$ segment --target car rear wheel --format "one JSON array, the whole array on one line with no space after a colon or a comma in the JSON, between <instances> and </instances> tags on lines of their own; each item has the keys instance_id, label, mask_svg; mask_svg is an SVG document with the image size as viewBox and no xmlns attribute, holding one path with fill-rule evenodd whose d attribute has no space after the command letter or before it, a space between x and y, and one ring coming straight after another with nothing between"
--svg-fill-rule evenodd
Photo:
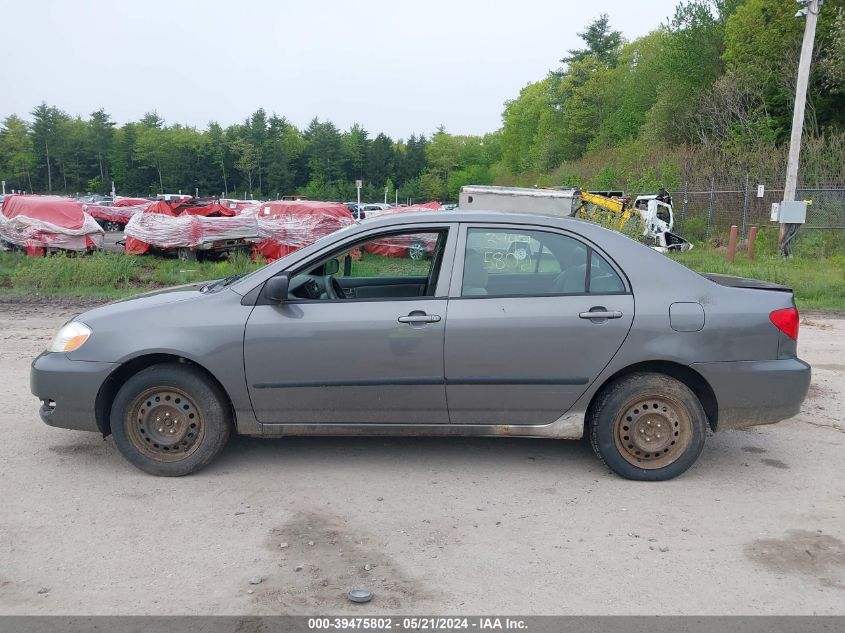
<instances>
[{"instance_id":1,"label":"car rear wheel","mask_svg":"<svg viewBox=\"0 0 845 633\"><path fill-rule=\"evenodd\" d=\"M671 479L685 472L697 459L703 449L707 425L706 415L697 397L686 385L667 375L643 372L624 376L604 389L593 408L590 423L590 438L594 451L609 468L622 477L635 480L654 481Z\"/></svg>"},{"instance_id":2,"label":"car rear wheel","mask_svg":"<svg viewBox=\"0 0 845 633\"><path fill-rule=\"evenodd\" d=\"M230 434L232 417L225 398L218 387L199 370L188 365L164 364L150 367L131 377L118 392L111 410L112 433L118 449L129 462L148 473L161 476L180 476L192 473L207 465L224 447Z\"/></svg>"}]
</instances>

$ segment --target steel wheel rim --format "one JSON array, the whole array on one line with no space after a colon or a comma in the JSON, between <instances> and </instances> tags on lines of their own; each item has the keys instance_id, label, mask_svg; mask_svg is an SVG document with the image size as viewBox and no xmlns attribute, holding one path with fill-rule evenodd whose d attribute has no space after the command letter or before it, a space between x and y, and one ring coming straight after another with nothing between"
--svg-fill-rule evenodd
<instances>
[{"instance_id":1,"label":"steel wheel rim","mask_svg":"<svg viewBox=\"0 0 845 633\"><path fill-rule=\"evenodd\" d=\"M630 464L643 469L652 470L665 467L676 461L686 450L692 441L693 427L690 417L684 406L673 398L663 395L639 396L628 401L614 423L614 442L621 456Z\"/></svg>"},{"instance_id":2,"label":"steel wheel rim","mask_svg":"<svg viewBox=\"0 0 845 633\"><path fill-rule=\"evenodd\" d=\"M205 426L201 412L192 398L182 390L172 387L152 387L139 394L130 404L125 421L129 439L133 446L147 457L160 462L175 462L184 460L195 452L201 444L205 431Z\"/></svg>"}]
</instances>

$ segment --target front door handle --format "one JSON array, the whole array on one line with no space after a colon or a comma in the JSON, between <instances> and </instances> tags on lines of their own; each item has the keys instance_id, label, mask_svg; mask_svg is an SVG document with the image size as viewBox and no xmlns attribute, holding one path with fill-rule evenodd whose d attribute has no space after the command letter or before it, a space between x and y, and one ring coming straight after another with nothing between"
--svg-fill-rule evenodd
<instances>
[{"instance_id":1,"label":"front door handle","mask_svg":"<svg viewBox=\"0 0 845 633\"><path fill-rule=\"evenodd\" d=\"M421 311L414 311L409 314L410 315L397 317L400 323L416 324L431 323L439 322L441 320L441 316L437 315L429 315Z\"/></svg>"},{"instance_id":2,"label":"front door handle","mask_svg":"<svg viewBox=\"0 0 845 633\"><path fill-rule=\"evenodd\" d=\"M616 319L621 318L623 315L622 311L608 310L602 307L597 308L593 308L589 311L579 313L579 318L584 319L595 320Z\"/></svg>"}]
</instances>

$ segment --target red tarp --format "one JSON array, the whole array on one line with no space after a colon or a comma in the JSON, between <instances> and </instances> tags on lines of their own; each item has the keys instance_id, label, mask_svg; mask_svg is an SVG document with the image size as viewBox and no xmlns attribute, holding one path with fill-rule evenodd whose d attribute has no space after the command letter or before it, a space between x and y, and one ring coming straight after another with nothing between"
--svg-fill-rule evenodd
<instances>
[{"instance_id":1,"label":"red tarp","mask_svg":"<svg viewBox=\"0 0 845 633\"><path fill-rule=\"evenodd\" d=\"M122 207L135 206L144 204L148 204L152 201L146 198L137 198L116 196L111 206L116 207Z\"/></svg>"},{"instance_id":2,"label":"red tarp","mask_svg":"<svg viewBox=\"0 0 845 633\"><path fill-rule=\"evenodd\" d=\"M263 256L269 261L274 261L346 226L350 226L355 222L347 206L341 203L300 200L296 201L277 201L262 203L256 207L259 236L262 240L254 246L254 252Z\"/></svg>"},{"instance_id":3,"label":"red tarp","mask_svg":"<svg viewBox=\"0 0 845 633\"><path fill-rule=\"evenodd\" d=\"M22 195L10 195L4 199L0 216L0 239L25 249L29 255L42 255L46 249L51 248L66 250L83 251L101 246L103 241L103 231L92 217L86 211L89 206L75 200L56 196Z\"/></svg>"},{"instance_id":4,"label":"red tarp","mask_svg":"<svg viewBox=\"0 0 845 633\"><path fill-rule=\"evenodd\" d=\"M56 196L18 195L7 196L3 202L2 211L4 216L9 219L17 217L26 217L33 220L49 223L57 227L73 230L82 228L85 218L84 210L88 206L75 200Z\"/></svg>"},{"instance_id":5,"label":"red tarp","mask_svg":"<svg viewBox=\"0 0 845 633\"><path fill-rule=\"evenodd\" d=\"M143 204L114 206L88 205L88 213L93 217L108 222L113 222L125 225L133 215L146 209L152 202L146 199Z\"/></svg>"}]
</instances>

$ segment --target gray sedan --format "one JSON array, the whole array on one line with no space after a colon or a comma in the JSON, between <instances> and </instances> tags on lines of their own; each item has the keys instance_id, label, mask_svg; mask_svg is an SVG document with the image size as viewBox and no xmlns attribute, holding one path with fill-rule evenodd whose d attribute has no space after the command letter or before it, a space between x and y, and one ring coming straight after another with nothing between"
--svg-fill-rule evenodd
<instances>
[{"instance_id":1,"label":"gray sedan","mask_svg":"<svg viewBox=\"0 0 845 633\"><path fill-rule=\"evenodd\" d=\"M134 465L155 475L182 476L207 465L223 448L232 432L269 438L290 435L422 435L513 436L577 439L586 434L600 459L621 477L663 481L685 472L700 455L708 432L775 422L797 414L810 384L810 367L797 358L798 315L790 289L756 280L698 274L622 235L578 219L456 211L395 215L345 228L247 276L155 292L88 311L67 323L32 365L31 390L41 401L41 417L48 425L111 434L119 450ZM428 244L426 258L411 258L408 243Z\"/></svg>"}]
</instances>

